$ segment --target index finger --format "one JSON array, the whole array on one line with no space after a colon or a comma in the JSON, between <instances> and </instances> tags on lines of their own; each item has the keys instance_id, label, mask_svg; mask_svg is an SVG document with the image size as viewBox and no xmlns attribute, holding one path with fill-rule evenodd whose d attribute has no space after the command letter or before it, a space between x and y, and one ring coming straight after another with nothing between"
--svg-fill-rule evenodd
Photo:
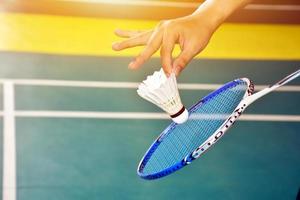
<instances>
[{"instance_id":1,"label":"index finger","mask_svg":"<svg viewBox=\"0 0 300 200\"><path fill-rule=\"evenodd\" d=\"M136 58L136 59L129 64L129 68L133 69L137 69L138 68L148 60L160 47L162 39L162 35L161 31L157 30L156 31L155 30L150 38L148 43L142 52Z\"/></svg>"},{"instance_id":2,"label":"index finger","mask_svg":"<svg viewBox=\"0 0 300 200\"><path fill-rule=\"evenodd\" d=\"M161 55L161 63L164 70L167 76L169 76L172 72L172 54L176 41L177 38L176 37L174 34L169 35L164 33L163 40L160 53Z\"/></svg>"}]
</instances>

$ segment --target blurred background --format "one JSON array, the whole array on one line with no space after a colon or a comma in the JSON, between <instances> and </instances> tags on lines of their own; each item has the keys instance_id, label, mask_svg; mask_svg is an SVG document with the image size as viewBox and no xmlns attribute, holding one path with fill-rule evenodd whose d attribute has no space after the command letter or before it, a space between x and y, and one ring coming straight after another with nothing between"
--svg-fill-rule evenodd
<instances>
[{"instance_id":1,"label":"blurred background","mask_svg":"<svg viewBox=\"0 0 300 200\"><path fill-rule=\"evenodd\" d=\"M140 98L136 93L137 84L154 71L160 68L159 54L155 54L153 58L137 71L128 71L127 66L132 58L138 54L141 48L136 48L118 52L111 51L111 44L119 39L113 33L116 28L132 30L141 30L152 29L160 20L176 18L190 14L200 5L202 1L190 0L49 0L1 0L0 5L0 169L1 188L0 192L3 200L102 199L132 200L147 199L207 199L211 200L228 199L296 199L300 186L300 79L296 80L281 89L261 99L246 111L245 115L214 148L190 166L166 178L155 181L145 181L136 176L136 169L139 161L153 141L171 121L155 106ZM296 0L257 0L235 13L217 30L206 49L193 60L178 79L181 97L187 108L191 106L220 85L240 77L247 77L253 80L258 89L275 82L284 76L298 69L300 65L300 2ZM158 115L159 120L151 118L153 113Z\"/></svg>"}]
</instances>

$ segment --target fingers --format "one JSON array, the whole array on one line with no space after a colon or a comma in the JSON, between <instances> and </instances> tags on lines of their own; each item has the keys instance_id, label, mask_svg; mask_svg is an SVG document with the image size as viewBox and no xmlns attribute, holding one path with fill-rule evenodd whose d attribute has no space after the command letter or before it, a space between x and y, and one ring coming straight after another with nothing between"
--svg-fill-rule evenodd
<instances>
[{"instance_id":1,"label":"fingers","mask_svg":"<svg viewBox=\"0 0 300 200\"><path fill-rule=\"evenodd\" d=\"M128 48L139 46L145 45L149 39L151 35L152 31L148 31L139 34L131 38L120 42L116 42L112 44L112 49L116 51L119 51Z\"/></svg>"},{"instance_id":2,"label":"fingers","mask_svg":"<svg viewBox=\"0 0 300 200\"><path fill-rule=\"evenodd\" d=\"M162 44L160 53L161 55L161 61L163 69L167 76L168 76L171 74L172 70L172 53L177 39L176 35L172 34L167 35L169 34L166 32L165 31Z\"/></svg>"},{"instance_id":3,"label":"fingers","mask_svg":"<svg viewBox=\"0 0 300 200\"><path fill-rule=\"evenodd\" d=\"M162 40L162 32L158 30L157 30L155 31L154 31L149 40L145 48L141 53L139 56L137 56L135 60L130 63L129 64L129 68L132 69L136 69L138 68L148 60L160 47Z\"/></svg>"},{"instance_id":4,"label":"fingers","mask_svg":"<svg viewBox=\"0 0 300 200\"><path fill-rule=\"evenodd\" d=\"M126 30L116 29L114 32L117 36L125 38L128 38L133 37L146 31L136 31Z\"/></svg>"},{"instance_id":5,"label":"fingers","mask_svg":"<svg viewBox=\"0 0 300 200\"><path fill-rule=\"evenodd\" d=\"M178 76L185 67L192 59L196 54L196 53L188 48L185 48L180 54L174 61L173 64L173 68L175 72L175 75Z\"/></svg>"}]
</instances>

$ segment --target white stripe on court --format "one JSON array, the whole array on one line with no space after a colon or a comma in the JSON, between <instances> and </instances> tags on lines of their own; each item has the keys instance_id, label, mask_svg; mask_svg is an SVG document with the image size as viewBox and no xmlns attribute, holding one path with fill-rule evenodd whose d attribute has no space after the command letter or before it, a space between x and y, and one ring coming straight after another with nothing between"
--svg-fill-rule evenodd
<instances>
[{"instance_id":1,"label":"white stripe on court","mask_svg":"<svg viewBox=\"0 0 300 200\"><path fill-rule=\"evenodd\" d=\"M169 119L168 115L164 113L139 112L89 112L79 111L81 112L75 111L15 111L15 117L31 117L60 118L87 118L110 119L147 119L151 120L156 119ZM244 114L239 120L246 121L265 121L300 122L300 115L281 115L259 114ZM199 115L194 117L195 118L199 119L220 118L219 114L215 116L207 115ZM0 116L3 116L3 112L0 112Z\"/></svg>"},{"instance_id":2,"label":"white stripe on court","mask_svg":"<svg viewBox=\"0 0 300 200\"><path fill-rule=\"evenodd\" d=\"M120 0L71 0L62 0L60 1L74 2L91 3L98 4L96 3L103 4L120 5L137 6L141 6L150 7L148 6L156 7L160 7L179 8L190 8L194 9L198 8L201 4L201 2L197 3L193 2L180 2L160 1L140 0L132 0L130 1ZM244 7L244 9L251 10L263 10L284 11L298 11L300 10L300 6L298 5L291 5L285 4L281 5L261 4L250 4Z\"/></svg>"},{"instance_id":3,"label":"white stripe on court","mask_svg":"<svg viewBox=\"0 0 300 200\"><path fill-rule=\"evenodd\" d=\"M16 200L16 154L15 127L14 104L15 103L14 98L14 86L13 82L5 82L3 86L4 103L3 120L3 130L4 128L3 135L3 173L2 196L2 200Z\"/></svg>"},{"instance_id":4,"label":"white stripe on court","mask_svg":"<svg viewBox=\"0 0 300 200\"><path fill-rule=\"evenodd\" d=\"M85 118L108 119L132 119L143 120L170 119L168 115L164 113L142 112L95 112L73 111L15 111L15 116L17 117L50 118ZM241 116L240 120L245 121L268 121L289 122L300 122L300 115L282 115L260 114L245 114ZM194 118L199 119L219 119L223 117L219 115L194 115Z\"/></svg>"},{"instance_id":5,"label":"white stripe on court","mask_svg":"<svg viewBox=\"0 0 300 200\"><path fill-rule=\"evenodd\" d=\"M0 79L0 83L3 82L8 81L12 81L17 85L21 85L42 86L51 86L72 87L77 87L96 88L137 88L139 83L135 82L122 82L102 81L79 81L59 80L50 80L30 79Z\"/></svg>"},{"instance_id":6,"label":"white stripe on court","mask_svg":"<svg viewBox=\"0 0 300 200\"><path fill-rule=\"evenodd\" d=\"M58 80L52 80L30 79L0 79L0 83L3 83L7 81L11 81L12 82L16 85L20 85L41 86L47 86L70 87L76 87L97 88L122 88L137 89L137 88L139 84L138 82L123 82L101 81L80 81ZM183 83L179 83L178 88L182 90L213 90L217 89L223 85L217 84L201 84ZM287 86L283 86L275 90L274 92L278 91L287 92L300 92L300 86L296 85L289 85ZM255 89L258 90L268 87L268 85L255 85Z\"/></svg>"}]
</instances>

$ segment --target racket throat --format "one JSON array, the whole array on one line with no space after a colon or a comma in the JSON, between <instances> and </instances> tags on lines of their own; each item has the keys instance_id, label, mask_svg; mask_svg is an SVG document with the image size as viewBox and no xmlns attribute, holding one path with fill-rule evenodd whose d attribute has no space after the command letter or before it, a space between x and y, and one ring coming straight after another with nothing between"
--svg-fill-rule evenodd
<instances>
[{"instance_id":1,"label":"racket throat","mask_svg":"<svg viewBox=\"0 0 300 200\"><path fill-rule=\"evenodd\" d=\"M278 87L268 87L270 88L266 88L260 91L249 96L244 100L243 99L243 103L241 104L246 104L246 108L248 106L258 99L267 94L271 92L277 88Z\"/></svg>"}]
</instances>

